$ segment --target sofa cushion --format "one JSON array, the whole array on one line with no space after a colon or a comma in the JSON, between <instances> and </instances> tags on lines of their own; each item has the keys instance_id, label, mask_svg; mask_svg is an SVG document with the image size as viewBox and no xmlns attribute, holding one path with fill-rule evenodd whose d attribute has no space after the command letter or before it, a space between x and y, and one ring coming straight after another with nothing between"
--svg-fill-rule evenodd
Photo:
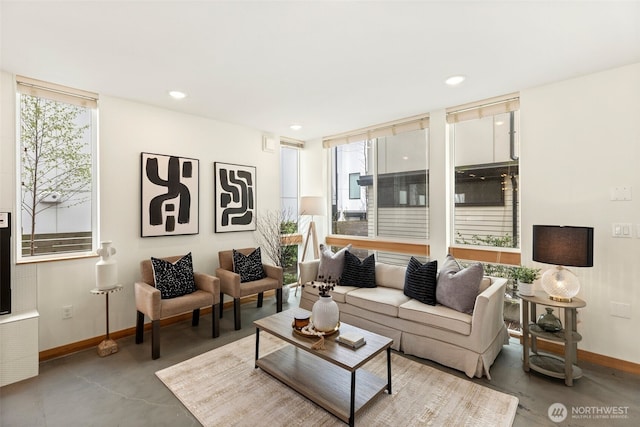
<instances>
[{"instance_id":1,"label":"sofa cushion","mask_svg":"<svg viewBox=\"0 0 640 427\"><path fill-rule=\"evenodd\" d=\"M472 313L478 293L480 283L483 278L483 269L482 264L478 263L472 264L466 268L462 269L453 256L447 255L445 262L442 267L439 275L436 290L436 296L437 302L458 311L465 313Z\"/></svg>"},{"instance_id":2,"label":"sofa cushion","mask_svg":"<svg viewBox=\"0 0 640 427\"><path fill-rule=\"evenodd\" d=\"M398 307L411 299L405 295L402 290L391 288L379 287L373 288L361 288L350 291L346 295L346 303L369 311L394 317L398 317Z\"/></svg>"},{"instance_id":3,"label":"sofa cushion","mask_svg":"<svg viewBox=\"0 0 640 427\"><path fill-rule=\"evenodd\" d=\"M351 249L352 244L350 244L336 252L332 252L330 247L323 244L319 245L321 251L318 269L317 280L330 279L339 281L342 275L344 264L345 252Z\"/></svg>"},{"instance_id":4,"label":"sofa cushion","mask_svg":"<svg viewBox=\"0 0 640 427\"><path fill-rule=\"evenodd\" d=\"M347 251L345 252L344 267L340 284L346 286L355 286L359 287L372 288L376 287L375 264L375 259L373 253L362 261L356 256Z\"/></svg>"},{"instance_id":5,"label":"sofa cushion","mask_svg":"<svg viewBox=\"0 0 640 427\"><path fill-rule=\"evenodd\" d=\"M254 250L254 251L247 255L244 254L234 249L233 252L233 271L240 275L240 279L241 283L254 281L262 279L266 277L262 264L261 257L261 251L259 247Z\"/></svg>"},{"instance_id":6,"label":"sofa cushion","mask_svg":"<svg viewBox=\"0 0 640 427\"><path fill-rule=\"evenodd\" d=\"M375 268L375 275L376 285L379 286L388 287L403 290L404 288L404 282L406 271L406 267L404 266L395 265L377 262Z\"/></svg>"},{"instance_id":7,"label":"sofa cushion","mask_svg":"<svg viewBox=\"0 0 640 427\"><path fill-rule=\"evenodd\" d=\"M423 264L412 256L407 266L404 284L404 294L421 302L432 306L436 305L436 290L437 260Z\"/></svg>"},{"instance_id":8,"label":"sofa cushion","mask_svg":"<svg viewBox=\"0 0 640 427\"><path fill-rule=\"evenodd\" d=\"M435 305L435 306L424 304L414 299L410 300L399 307L398 316L399 318L453 332L468 336L471 332L471 326L472 316L468 314L457 311L442 305Z\"/></svg>"},{"instance_id":9,"label":"sofa cushion","mask_svg":"<svg viewBox=\"0 0 640 427\"><path fill-rule=\"evenodd\" d=\"M178 297L195 292L196 288L194 279L191 253L189 253L173 263L162 259L151 257L151 263L153 271L155 287L160 291L162 299L168 299Z\"/></svg>"}]
</instances>

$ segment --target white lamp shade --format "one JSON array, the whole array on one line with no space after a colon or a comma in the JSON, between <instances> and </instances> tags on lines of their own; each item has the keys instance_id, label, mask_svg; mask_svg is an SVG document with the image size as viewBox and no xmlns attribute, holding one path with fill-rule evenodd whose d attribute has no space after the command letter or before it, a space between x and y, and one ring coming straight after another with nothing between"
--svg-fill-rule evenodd
<instances>
[{"instance_id":1,"label":"white lamp shade","mask_svg":"<svg viewBox=\"0 0 640 427\"><path fill-rule=\"evenodd\" d=\"M316 215L321 216L325 215L325 211L324 198L316 196L304 196L300 198L300 215L307 215L314 216Z\"/></svg>"}]
</instances>

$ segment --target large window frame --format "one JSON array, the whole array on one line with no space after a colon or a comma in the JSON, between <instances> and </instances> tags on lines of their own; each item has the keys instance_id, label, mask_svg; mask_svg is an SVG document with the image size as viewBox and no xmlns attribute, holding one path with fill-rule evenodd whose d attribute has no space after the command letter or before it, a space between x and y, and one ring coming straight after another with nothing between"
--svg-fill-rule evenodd
<instances>
[{"instance_id":1,"label":"large window frame","mask_svg":"<svg viewBox=\"0 0 640 427\"><path fill-rule=\"evenodd\" d=\"M462 248L475 246L492 250L505 248L507 252L520 252L520 211L519 166L519 95L516 93L447 109L447 120L453 151L450 168L452 178L451 199L451 238L452 246ZM457 150L464 140L465 144L464 156L459 161ZM497 128L507 129L498 133ZM495 194L499 190L503 194Z\"/></svg>"},{"instance_id":2,"label":"large window frame","mask_svg":"<svg viewBox=\"0 0 640 427\"><path fill-rule=\"evenodd\" d=\"M428 166L429 158L429 115L420 115L324 138L322 147L329 148L331 179L330 189L332 210L330 234L325 239L328 244L333 245L348 241L352 243L354 249L363 249L359 256L375 251L383 262L405 265L411 255L425 261L429 255L428 200L429 194ZM359 207L352 197L353 180L346 181L336 175L338 170L343 171L350 177L360 174L356 182L363 189ZM353 160L339 163L338 159L349 153L362 153L364 166ZM418 144L426 150L421 154L411 151L400 155L400 147L417 147L411 144ZM424 237L416 230L403 230L412 220L423 227ZM355 222L366 221L365 225L351 225ZM426 210L424 215L419 213L419 209ZM415 220L417 214L423 220ZM403 165L393 163L399 160ZM354 147L344 149L340 147Z\"/></svg>"},{"instance_id":3,"label":"large window frame","mask_svg":"<svg viewBox=\"0 0 640 427\"><path fill-rule=\"evenodd\" d=\"M15 239L16 245L17 263L26 263L95 256L99 240L99 217L98 128L98 94L21 76L16 76L16 212L16 234L21 238ZM27 124L23 129L22 101L32 102L36 105L49 105L56 119L68 123L67 129L77 130L87 125L81 137L68 137L69 145L80 140L81 149L75 151L88 158L84 172L86 181L70 190L52 191L53 186L49 186L46 192L38 188L35 195L23 188L23 151L23 130L30 131ZM52 209L57 218L59 214L76 215L74 219L83 218L76 222L86 224L85 231L68 226L51 225L51 219L40 219L47 225L50 232L38 236L36 242L41 242L41 250L31 254L31 225L25 223L24 217L29 217L33 214L23 212L23 197L36 198L51 205L41 207ZM60 205L65 205L74 208L73 214L64 211ZM78 110L77 115L63 119L63 114ZM64 180L58 176L54 181L51 174L45 177L52 182ZM26 249L23 240L24 235L28 236L28 245ZM65 191L70 197L65 200ZM36 228L36 234L42 233ZM73 219L70 223L77 224Z\"/></svg>"},{"instance_id":4,"label":"large window frame","mask_svg":"<svg viewBox=\"0 0 640 427\"><path fill-rule=\"evenodd\" d=\"M280 143L280 175L281 201L280 205L284 221L281 228L281 242L284 260L283 271L285 284L290 284L297 283L298 279L297 272L297 265L300 258L300 246L302 243L302 236L300 232L299 225L300 212L299 211L300 189L299 175L300 165L300 149L304 148L304 142L286 138L281 138ZM295 171L290 170L292 165L285 163L286 158L284 150L291 154L295 154L295 158L293 167ZM294 194L288 194L285 184L294 184L295 187Z\"/></svg>"}]
</instances>

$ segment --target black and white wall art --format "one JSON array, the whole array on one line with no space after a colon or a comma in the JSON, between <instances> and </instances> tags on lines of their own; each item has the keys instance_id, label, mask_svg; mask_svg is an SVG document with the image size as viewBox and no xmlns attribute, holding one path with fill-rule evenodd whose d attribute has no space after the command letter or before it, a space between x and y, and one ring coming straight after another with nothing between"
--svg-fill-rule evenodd
<instances>
[{"instance_id":1,"label":"black and white wall art","mask_svg":"<svg viewBox=\"0 0 640 427\"><path fill-rule=\"evenodd\" d=\"M195 159L173 156L148 153L141 153L141 237L193 234L198 234L199 228L199 160Z\"/></svg>"},{"instance_id":2,"label":"black and white wall art","mask_svg":"<svg viewBox=\"0 0 640 427\"><path fill-rule=\"evenodd\" d=\"M214 162L215 198L215 232L251 231L256 230L256 167Z\"/></svg>"}]
</instances>

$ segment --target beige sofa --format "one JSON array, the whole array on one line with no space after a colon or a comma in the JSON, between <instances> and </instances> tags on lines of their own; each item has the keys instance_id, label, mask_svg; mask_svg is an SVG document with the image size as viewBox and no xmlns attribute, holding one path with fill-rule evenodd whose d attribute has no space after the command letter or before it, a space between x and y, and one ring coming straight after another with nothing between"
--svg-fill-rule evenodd
<instances>
[{"instance_id":1,"label":"beige sofa","mask_svg":"<svg viewBox=\"0 0 640 427\"><path fill-rule=\"evenodd\" d=\"M361 288L350 286L337 286L330 292L340 308L340 321L392 338L394 342L392 348L407 354L429 359L464 372L469 377L490 377L489 370L504 344L508 343L508 334L503 318L503 300L507 279L485 277L476 298L473 314L465 314L439 304L433 307L403 295L406 267L376 263L375 272L376 288ZM317 277L319 260L299 263L301 283L309 283ZM299 307L310 310L318 297L318 289L311 286L303 286Z\"/></svg>"}]
</instances>

